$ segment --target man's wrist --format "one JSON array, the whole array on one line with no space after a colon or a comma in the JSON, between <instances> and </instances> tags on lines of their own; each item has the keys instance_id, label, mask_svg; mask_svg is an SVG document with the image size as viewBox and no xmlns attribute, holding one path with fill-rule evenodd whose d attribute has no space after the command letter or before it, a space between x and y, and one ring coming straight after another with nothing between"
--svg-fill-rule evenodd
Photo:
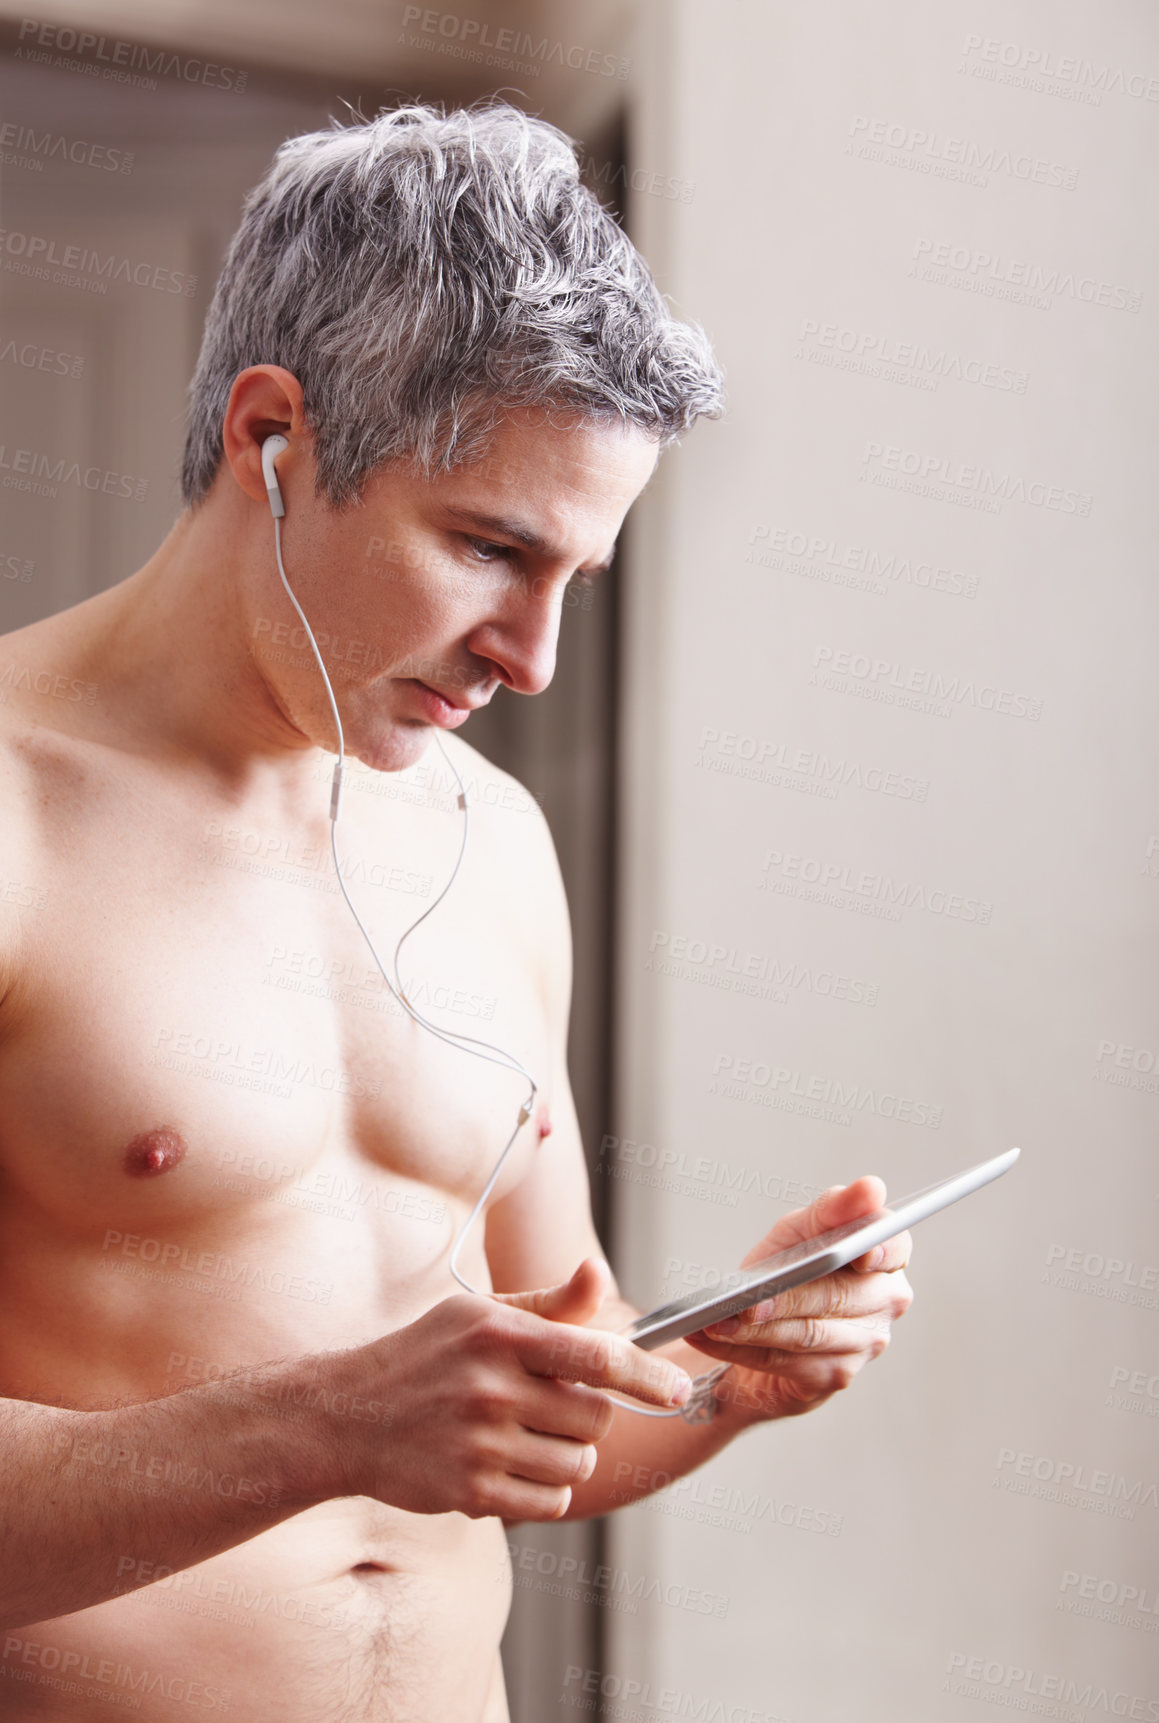
<instances>
[{"instance_id":1,"label":"man's wrist","mask_svg":"<svg viewBox=\"0 0 1159 1723\"><path fill-rule=\"evenodd\" d=\"M687 1423L710 1424L718 1434L737 1433L742 1429L780 1415L780 1406L770 1390L753 1382L753 1372L732 1365L708 1390L705 1398L710 1401L710 1409L684 1408ZM683 1368L694 1380L719 1368L725 1362L699 1351L683 1339L667 1344L656 1353Z\"/></svg>"},{"instance_id":2,"label":"man's wrist","mask_svg":"<svg viewBox=\"0 0 1159 1723\"><path fill-rule=\"evenodd\" d=\"M714 1386L712 1391L716 1406L716 1420L721 1431L727 1429L737 1433L756 1424L766 1422L780 1415L781 1409L779 1401L770 1388L752 1382L747 1372L742 1376L735 1368L729 1370Z\"/></svg>"},{"instance_id":3,"label":"man's wrist","mask_svg":"<svg viewBox=\"0 0 1159 1723\"><path fill-rule=\"evenodd\" d=\"M343 1487L341 1463L351 1446L332 1410L333 1397L324 1378L326 1357L302 1358L244 1370L205 1388L207 1400L218 1399L228 1405L234 1444L245 1456L248 1469L260 1481L267 1499L303 1511L333 1497L350 1493Z\"/></svg>"}]
</instances>

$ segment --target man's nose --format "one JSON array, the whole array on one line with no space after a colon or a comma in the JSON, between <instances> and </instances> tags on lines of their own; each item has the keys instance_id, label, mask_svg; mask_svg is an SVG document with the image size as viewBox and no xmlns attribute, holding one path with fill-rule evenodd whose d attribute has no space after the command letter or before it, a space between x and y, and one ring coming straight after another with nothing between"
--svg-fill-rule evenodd
<instances>
[{"instance_id":1,"label":"man's nose","mask_svg":"<svg viewBox=\"0 0 1159 1723\"><path fill-rule=\"evenodd\" d=\"M531 695L543 692L549 685L554 674L562 606L562 593L558 582L542 579L529 581L509 596L502 609L475 628L466 643L472 652L493 661L504 682L515 692Z\"/></svg>"}]
</instances>

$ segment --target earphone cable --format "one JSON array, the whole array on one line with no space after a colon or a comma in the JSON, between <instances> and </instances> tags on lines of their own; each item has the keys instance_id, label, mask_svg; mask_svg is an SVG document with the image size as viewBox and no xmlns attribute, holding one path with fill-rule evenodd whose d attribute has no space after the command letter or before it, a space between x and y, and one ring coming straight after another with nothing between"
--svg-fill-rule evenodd
<instances>
[{"instance_id":1,"label":"earphone cable","mask_svg":"<svg viewBox=\"0 0 1159 1723\"><path fill-rule=\"evenodd\" d=\"M458 875L465 854L469 829L469 805L463 780L437 733L435 740L458 785L458 804L463 814L461 843L453 868L439 895L399 937L393 956L393 983L345 885L336 839L345 775L344 734L331 681L312 629L287 578L283 560L280 517L274 516L276 562L281 582L301 622L324 682L337 737L337 758L332 781L330 809L331 850L339 889L390 993L414 1021L448 1045L525 1076L531 1088L519 1112L515 1126L477 1200L452 1245L448 1266L453 1278L469 1293L481 1295L458 1269L458 1258L468 1233L486 1204L521 1128L529 1121L539 1087L517 1057L479 1038L447 1030L426 1018L406 997L399 970L399 958L403 944L443 901ZM716 1381L731 1367L727 1363L693 1380L693 1394L683 1407L666 1410L650 1408L610 1393L613 1403L642 1416L661 1417L681 1416L690 1422L707 1404Z\"/></svg>"}]
</instances>

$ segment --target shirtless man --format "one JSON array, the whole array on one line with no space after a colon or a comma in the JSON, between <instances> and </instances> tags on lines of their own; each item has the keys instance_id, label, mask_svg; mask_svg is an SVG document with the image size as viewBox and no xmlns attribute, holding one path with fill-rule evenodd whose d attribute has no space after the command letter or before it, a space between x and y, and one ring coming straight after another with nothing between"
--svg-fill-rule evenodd
<instances>
[{"instance_id":1,"label":"shirtless man","mask_svg":"<svg viewBox=\"0 0 1159 1723\"><path fill-rule=\"evenodd\" d=\"M504 1523L596 1515L702 1463L746 1427L818 1406L882 1350L909 1301L904 1235L841 1273L746 1314L739 1331L645 1354L614 1334L631 1318L597 1242L565 1059L570 957L566 904L547 828L527 794L450 731L501 685L533 695L549 684L565 586L603 564L664 443L718 403L718 377L702 335L673 322L621 232L578 187L570 148L551 128L499 107L470 115L411 110L288 144L248 206L213 305L193 391L183 514L146 566L107 592L0 641L0 1438L0 1701L5 1719L84 1723L126 1705L148 1723L219 1711L256 1723L499 1723L507 1717L498 1648L511 1596ZM344 877L374 943L386 956L452 873L463 818L433 740L436 729L469 789L472 840L453 890L406 947L405 984L441 1025L510 1048L539 1084L535 1105L461 1254L470 1295L450 1275L448 1257L528 1094L525 1077L438 1040L401 1011L375 972L332 873L327 811L336 735L320 674L277 573L260 447L274 432L288 439L278 462L287 573L331 670L351 766L337 833ZM865 1178L776 1223L746 1259L876 1207L881 1182ZM610 1395L673 1409L709 1359L730 1362L707 1421L639 1416Z\"/></svg>"}]
</instances>

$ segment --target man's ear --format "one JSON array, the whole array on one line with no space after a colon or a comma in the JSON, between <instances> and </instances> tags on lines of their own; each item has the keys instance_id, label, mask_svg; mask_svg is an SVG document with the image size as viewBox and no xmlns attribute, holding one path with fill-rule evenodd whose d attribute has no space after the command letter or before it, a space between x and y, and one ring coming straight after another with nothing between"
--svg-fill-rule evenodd
<instances>
[{"instance_id":1,"label":"man's ear","mask_svg":"<svg viewBox=\"0 0 1159 1723\"><path fill-rule=\"evenodd\" d=\"M245 495L267 507L267 491L261 463L261 450L265 439L276 432L286 438L288 446L279 458L279 472L283 479L293 471L296 456L300 459L312 439L305 417L301 385L291 372L275 365L258 365L242 370L234 380L223 420L223 455L236 483Z\"/></svg>"}]
</instances>

